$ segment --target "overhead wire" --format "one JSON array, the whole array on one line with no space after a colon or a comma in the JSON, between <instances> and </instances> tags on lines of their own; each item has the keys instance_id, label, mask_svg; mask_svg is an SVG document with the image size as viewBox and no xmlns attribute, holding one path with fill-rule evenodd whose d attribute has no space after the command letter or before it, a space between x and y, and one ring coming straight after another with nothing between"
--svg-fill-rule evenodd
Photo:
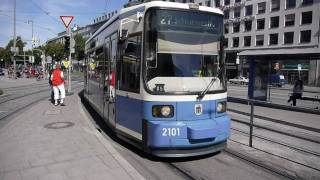
<instances>
[{"instance_id":1,"label":"overhead wire","mask_svg":"<svg viewBox=\"0 0 320 180\"><path fill-rule=\"evenodd\" d=\"M42 29L47 30L54 34L56 34L56 32L50 28L47 28L37 24L38 23L34 23L34 27L35 26ZM20 23L29 24L28 21L27 21L20 19L16 19L16 21ZM10 15L6 14L0 12L0 15L5 16L12 18L14 18Z\"/></svg>"},{"instance_id":2,"label":"overhead wire","mask_svg":"<svg viewBox=\"0 0 320 180\"><path fill-rule=\"evenodd\" d=\"M43 13L50 17L56 22L60 23L60 21L58 21L55 17L50 15L50 12L49 12L45 10L32 0L29 0L33 3L31 4L34 4L34 6L41 10Z\"/></svg>"}]
</instances>

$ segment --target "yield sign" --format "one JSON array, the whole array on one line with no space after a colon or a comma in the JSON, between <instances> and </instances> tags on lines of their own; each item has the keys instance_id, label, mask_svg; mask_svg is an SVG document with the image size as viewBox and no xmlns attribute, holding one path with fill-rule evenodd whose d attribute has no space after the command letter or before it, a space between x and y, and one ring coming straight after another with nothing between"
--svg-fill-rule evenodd
<instances>
[{"instance_id":1,"label":"yield sign","mask_svg":"<svg viewBox=\"0 0 320 180\"><path fill-rule=\"evenodd\" d=\"M70 24L74 17L75 16L60 16L60 17L66 28L68 28Z\"/></svg>"}]
</instances>

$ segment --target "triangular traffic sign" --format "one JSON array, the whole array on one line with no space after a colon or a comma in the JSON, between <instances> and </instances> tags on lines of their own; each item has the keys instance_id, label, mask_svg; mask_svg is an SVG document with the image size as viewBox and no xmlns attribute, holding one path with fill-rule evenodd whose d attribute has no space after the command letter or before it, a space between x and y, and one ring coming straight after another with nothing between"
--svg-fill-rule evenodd
<instances>
[{"instance_id":1,"label":"triangular traffic sign","mask_svg":"<svg viewBox=\"0 0 320 180\"><path fill-rule=\"evenodd\" d=\"M60 16L60 18L65 26L67 28L68 28L70 24L74 17L75 16Z\"/></svg>"}]
</instances>

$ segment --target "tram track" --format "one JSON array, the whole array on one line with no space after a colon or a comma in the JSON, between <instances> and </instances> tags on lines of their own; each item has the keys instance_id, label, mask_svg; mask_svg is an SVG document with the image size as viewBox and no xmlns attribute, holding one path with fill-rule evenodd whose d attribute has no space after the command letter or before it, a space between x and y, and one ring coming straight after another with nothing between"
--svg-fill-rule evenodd
<instances>
[{"instance_id":1,"label":"tram track","mask_svg":"<svg viewBox=\"0 0 320 180\"><path fill-rule=\"evenodd\" d=\"M7 94L9 95L0 98L0 104L2 104L9 101L18 99L22 97L31 95L39 93L46 91L49 93L50 93L50 89L51 89L49 85L47 84L38 84L42 86L37 86L35 87L31 85L25 86L16 86L17 89L15 89L12 91L18 91L27 89L31 88L33 89L42 87L46 87L38 91L34 91L27 93ZM3 88L6 91L11 90L13 89L9 88L7 89ZM80 83L79 81L75 81L72 83Z\"/></svg>"},{"instance_id":2,"label":"tram track","mask_svg":"<svg viewBox=\"0 0 320 180\"><path fill-rule=\"evenodd\" d=\"M290 158L279 155L260 148L254 147L252 147L252 148L265 153L285 160L302 166L313 170L318 171L320 172L320 169L315 167L313 167L309 165L304 164L293 159L290 159ZM248 145L234 139L229 138L230 141L246 146L248 146ZM307 153L300 149L293 149L296 150L301 151L305 153ZM241 155L239 156L245 156L245 157L250 159L250 157L249 156ZM268 168L272 168L272 167L264 165L261 166L266 166ZM239 153L235 153L235 151L233 152L236 154L241 154ZM315 155L313 156L320 157L316 155ZM309 150L304 150L307 151ZM259 163L262 164L264 163ZM291 148L290 146L289 148Z\"/></svg>"},{"instance_id":3,"label":"tram track","mask_svg":"<svg viewBox=\"0 0 320 180\"><path fill-rule=\"evenodd\" d=\"M17 102L14 103L14 106L9 106L11 107L7 108L9 110L1 111L0 116L0 128L5 124L9 117L11 117L15 114L20 112L25 109L32 106L34 104L47 98L49 98L50 94L48 90L50 89L44 89L46 90L42 90L34 92L27 94L20 95L11 99L6 101L6 102L13 101L19 101L19 103ZM74 87L76 89L84 87L79 82L77 86L76 84ZM0 102L0 106L4 104L4 102ZM4 109L3 106L2 109Z\"/></svg>"},{"instance_id":4,"label":"tram track","mask_svg":"<svg viewBox=\"0 0 320 180\"><path fill-rule=\"evenodd\" d=\"M320 153L313 151L309 150L296 146L283 142L270 138L266 137L267 136L257 135L252 135L253 137L265 140L266 141L267 141L278 144L283 146L288 147L294 150L300 151L304 153L310 154L315 156L320 157ZM234 127L230 128L235 131L239 132L246 135L248 137L249 137L249 133L237 128L232 128Z\"/></svg>"}]
</instances>

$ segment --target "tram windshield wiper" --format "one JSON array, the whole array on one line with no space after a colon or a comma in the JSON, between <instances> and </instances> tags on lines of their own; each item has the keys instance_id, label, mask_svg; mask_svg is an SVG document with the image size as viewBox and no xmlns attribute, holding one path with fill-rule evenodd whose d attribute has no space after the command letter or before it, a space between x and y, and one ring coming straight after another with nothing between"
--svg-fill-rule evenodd
<instances>
[{"instance_id":1,"label":"tram windshield wiper","mask_svg":"<svg viewBox=\"0 0 320 180\"><path fill-rule=\"evenodd\" d=\"M205 89L206 90L204 90L198 95L197 100L200 101L201 101L208 91L212 86L214 83L218 78L221 72L222 71L218 70L217 76L212 78L209 84L208 85Z\"/></svg>"},{"instance_id":2,"label":"tram windshield wiper","mask_svg":"<svg viewBox=\"0 0 320 180\"><path fill-rule=\"evenodd\" d=\"M219 77L213 77L208 85L205 90L204 90L198 95L197 100L200 101L201 101L211 87L218 78Z\"/></svg>"}]
</instances>

